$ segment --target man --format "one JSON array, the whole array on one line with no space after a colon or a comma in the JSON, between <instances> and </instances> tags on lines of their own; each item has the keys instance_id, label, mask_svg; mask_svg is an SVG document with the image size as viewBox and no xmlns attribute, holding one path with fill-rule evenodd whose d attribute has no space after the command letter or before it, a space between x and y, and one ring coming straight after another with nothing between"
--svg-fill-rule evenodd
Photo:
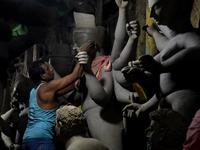
<instances>
[{"instance_id":1,"label":"man","mask_svg":"<svg viewBox=\"0 0 200 150\"><path fill-rule=\"evenodd\" d=\"M78 62L72 73L60 79L55 79L54 81L54 76L53 69L48 66L43 60L39 60L34 62L29 68L29 75L32 80L36 85L36 87L32 89L30 93L29 106L29 118L27 127L23 137L22 149L36 149L51 150L56 148L53 142L55 121L56 114L55 114L58 107L57 97L69 91L68 90L67 86L71 84L77 80L81 76L82 72L82 68Z\"/></svg>"},{"instance_id":2,"label":"man","mask_svg":"<svg viewBox=\"0 0 200 150\"><path fill-rule=\"evenodd\" d=\"M196 29L193 28L190 21L190 16L193 5L193 0L149 0L149 7L151 11L151 15L154 19L163 34L161 34L155 26L156 25L151 24L147 29L148 34L152 36L156 43L157 47L160 52L156 56L152 57L148 55L141 56L139 60L140 60L141 71L149 71L154 77L158 81L154 82L157 86L156 91L153 97L146 103L141 105L135 104L131 104L124 109L126 110L130 107L134 108L138 117L141 112L150 111L153 107L155 110L155 106L163 108L170 108L186 116L190 123L194 115L200 106L200 102L199 85L200 85L198 65L196 62L198 62L200 58L200 45L199 43L200 37Z\"/></svg>"},{"instance_id":3,"label":"man","mask_svg":"<svg viewBox=\"0 0 200 150\"><path fill-rule=\"evenodd\" d=\"M151 124L150 125L146 130L146 137L148 138L149 142L149 150L182 150L183 144L185 140L187 131L188 123L185 117L179 113L170 109L159 109L155 111L154 111L149 114L151 120Z\"/></svg>"},{"instance_id":4,"label":"man","mask_svg":"<svg viewBox=\"0 0 200 150\"><path fill-rule=\"evenodd\" d=\"M63 144L66 150L98 150L107 150L109 149L105 146L99 141L93 138L90 138L86 136L86 122L83 113L79 108L72 105L62 105L56 112L56 124L55 128L56 134L56 139Z\"/></svg>"}]
</instances>

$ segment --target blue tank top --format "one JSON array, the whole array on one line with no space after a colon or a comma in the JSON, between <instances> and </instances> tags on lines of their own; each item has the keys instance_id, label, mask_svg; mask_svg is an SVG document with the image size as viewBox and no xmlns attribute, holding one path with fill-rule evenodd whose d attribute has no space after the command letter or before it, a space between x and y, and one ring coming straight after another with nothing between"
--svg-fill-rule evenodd
<instances>
[{"instance_id":1,"label":"blue tank top","mask_svg":"<svg viewBox=\"0 0 200 150\"><path fill-rule=\"evenodd\" d=\"M56 114L56 110L58 109L58 105L55 109L49 110L44 110L39 107L37 101L37 92L41 85L45 83L41 83L36 89L34 88L31 90L29 102L29 113L28 118L29 116L27 127L25 132L23 136L23 141L24 139L37 138L42 138L53 139L54 135L55 122Z\"/></svg>"}]
</instances>

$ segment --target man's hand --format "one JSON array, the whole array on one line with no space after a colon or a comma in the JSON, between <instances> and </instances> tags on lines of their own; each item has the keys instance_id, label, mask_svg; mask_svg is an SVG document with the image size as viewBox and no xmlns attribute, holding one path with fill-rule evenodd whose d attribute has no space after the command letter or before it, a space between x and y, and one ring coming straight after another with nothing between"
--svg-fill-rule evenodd
<instances>
[{"instance_id":1,"label":"man's hand","mask_svg":"<svg viewBox=\"0 0 200 150\"><path fill-rule=\"evenodd\" d=\"M127 1L119 0L115 0L116 3L119 8L126 8L128 4L128 0Z\"/></svg>"},{"instance_id":2,"label":"man's hand","mask_svg":"<svg viewBox=\"0 0 200 150\"><path fill-rule=\"evenodd\" d=\"M81 46L81 51L83 52L87 52L88 55L92 54L96 49L97 47L96 43L94 41L90 41L90 39L88 42Z\"/></svg>"},{"instance_id":3,"label":"man's hand","mask_svg":"<svg viewBox=\"0 0 200 150\"><path fill-rule=\"evenodd\" d=\"M133 39L133 40L138 38L140 34L140 29L139 22L135 20L134 21L130 21L132 22L126 24L126 29L127 33L129 36L129 37Z\"/></svg>"},{"instance_id":4,"label":"man's hand","mask_svg":"<svg viewBox=\"0 0 200 150\"><path fill-rule=\"evenodd\" d=\"M96 50L98 47L96 43L94 41L90 40L89 41L79 47L78 47L76 43L73 48L76 52L81 52L81 51L89 53L87 54L89 55L95 51L96 53Z\"/></svg>"}]
</instances>

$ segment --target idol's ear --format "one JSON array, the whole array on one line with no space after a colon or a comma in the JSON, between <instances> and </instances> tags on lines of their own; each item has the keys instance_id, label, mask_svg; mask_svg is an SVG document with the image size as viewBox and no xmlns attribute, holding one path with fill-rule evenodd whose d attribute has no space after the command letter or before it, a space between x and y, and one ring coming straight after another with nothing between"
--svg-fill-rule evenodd
<instances>
[{"instance_id":1,"label":"idol's ear","mask_svg":"<svg viewBox=\"0 0 200 150\"><path fill-rule=\"evenodd\" d=\"M159 142L162 142L164 140L167 133L166 129L164 128L166 127L161 127L160 130L160 135Z\"/></svg>"}]
</instances>

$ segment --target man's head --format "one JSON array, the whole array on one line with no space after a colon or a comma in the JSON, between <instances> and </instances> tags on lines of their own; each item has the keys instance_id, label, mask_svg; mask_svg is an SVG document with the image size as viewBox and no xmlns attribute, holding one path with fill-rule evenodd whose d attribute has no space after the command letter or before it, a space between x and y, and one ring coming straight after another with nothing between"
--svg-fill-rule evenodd
<instances>
[{"instance_id":1,"label":"man's head","mask_svg":"<svg viewBox=\"0 0 200 150\"><path fill-rule=\"evenodd\" d=\"M52 68L48 68L50 67L46 64L45 63L43 60L40 60L33 62L29 68L29 75L32 81L36 84L42 81L44 81L48 82L54 79L54 75L53 70Z\"/></svg>"},{"instance_id":2,"label":"man's head","mask_svg":"<svg viewBox=\"0 0 200 150\"><path fill-rule=\"evenodd\" d=\"M72 105L63 105L65 106L61 106L56 112L56 125L55 129L56 133L56 136L60 136L61 135L63 137L70 137L74 135L78 135L82 132L85 132L86 130L86 122L82 112L79 108Z\"/></svg>"},{"instance_id":3,"label":"man's head","mask_svg":"<svg viewBox=\"0 0 200 150\"><path fill-rule=\"evenodd\" d=\"M150 17L152 17L155 21L157 24L162 25L168 25L175 20L181 17L184 17L188 19L190 18L191 11L193 7L193 4L194 0L148 0L149 4L150 12Z\"/></svg>"},{"instance_id":4,"label":"man's head","mask_svg":"<svg viewBox=\"0 0 200 150\"><path fill-rule=\"evenodd\" d=\"M179 113L170 109L158 109L158 110L151 112L149 116L150 116L151 122L150 126L146 129L147 133L147 135L146 135L149 140L149 150L153 150L172 149L178 149L182 148L182 146L186 138L186 135L188 127L188 123L185 117L183 116Z\"/></svg>"}]
</instances>

